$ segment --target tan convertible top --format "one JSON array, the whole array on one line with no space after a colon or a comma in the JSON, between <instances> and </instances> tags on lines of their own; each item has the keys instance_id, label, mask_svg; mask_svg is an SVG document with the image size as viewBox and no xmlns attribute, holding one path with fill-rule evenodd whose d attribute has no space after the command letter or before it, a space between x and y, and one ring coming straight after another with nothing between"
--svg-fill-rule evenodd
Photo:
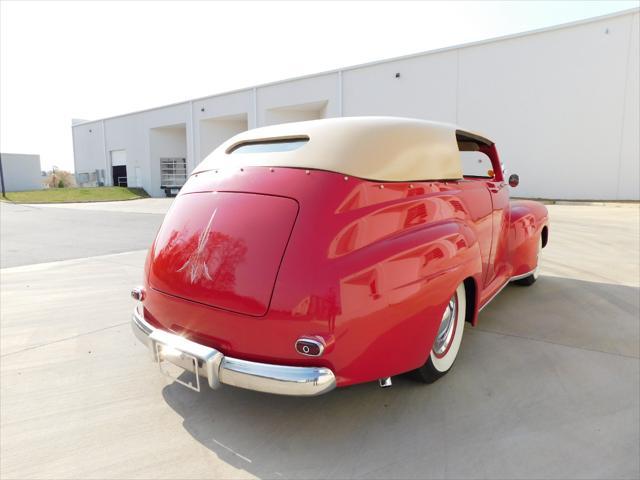
<instances>
[{"instance_id":1,"label":"tan convertible top","mask_svg":"<svg viewBox=\"0 0 640 480\"><path fill-rule=\"evenodd\" d=\"M491 145L491 141L478 135L460 130L454 125L407 118L385 117L343 117L283 124L254 129L238 134L221 145L198 165L194 172L248 166L290 167L330 171L370 180L389 181L444 180L461 178L462 174L458 142L476 142ZM265 144L290 141L306 141L290 151L243 153L243 145Z\"/></svg>"}]
</instances>

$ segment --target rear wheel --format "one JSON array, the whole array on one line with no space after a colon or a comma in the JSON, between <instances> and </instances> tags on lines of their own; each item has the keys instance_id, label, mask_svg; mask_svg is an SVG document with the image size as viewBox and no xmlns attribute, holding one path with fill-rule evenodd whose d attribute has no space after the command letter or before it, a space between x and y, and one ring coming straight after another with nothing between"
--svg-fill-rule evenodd
<instances>
[{"instance_id":1,"label":"rear wheel","mask_svg":"<svg viewBox=\"0 0 640 480\"><path fill-rule=\"evenodd\" d=\"M461 283L449 301L443 313L436 337L429 353L429 357L424 365L416 370L417 378L427 383L431 383L447 373L451 369L459 351L464 329L466 312L466 297L464 283Z\"/></svg>"},{"instance_id":2,"label":"rear wheel","mask_svg":"<svg viewBox=\"0 0 640 480\"><path fill-rule=\"evenodd\" d=\"M538 243L538 247L536 257L536 266L532 273L526 277L516 280L513 283L524 286L529 286L536 282L539 276L539 271L540 259L542 248L542 235L540 235Z\"/></svg>"}]
</instances>

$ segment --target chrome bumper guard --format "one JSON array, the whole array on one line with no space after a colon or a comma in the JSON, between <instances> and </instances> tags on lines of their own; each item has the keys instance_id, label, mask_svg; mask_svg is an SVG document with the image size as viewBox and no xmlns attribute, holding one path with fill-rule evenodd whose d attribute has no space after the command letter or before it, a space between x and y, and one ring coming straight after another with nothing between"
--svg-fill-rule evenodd
<instances>
[{"instance_id":1,"label":"chrome bumper guard","mask_svg":"<svg viewBox=\"0 0 640 480\"><path fill-rule=\"evenodd\" d=\"M313 396L323 394L335 388L336 382L333 372L326 367L307 367L285 366L260 363L228 357L215 349L194 342L179 336L151 326L136 308L133 313L131 325L135 336L149 349L153 362L168 361L207 380L209 387L216 390L221 383L251 390L275 394L299 396Z\"/></svg>"}]
</instances>

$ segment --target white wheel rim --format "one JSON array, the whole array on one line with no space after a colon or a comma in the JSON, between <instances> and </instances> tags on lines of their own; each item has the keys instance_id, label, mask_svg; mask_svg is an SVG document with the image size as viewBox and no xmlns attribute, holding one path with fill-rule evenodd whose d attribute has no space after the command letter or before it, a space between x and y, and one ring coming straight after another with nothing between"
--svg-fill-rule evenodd
<instances>
[{"instance_id":1,"label":"white wheel rim","mask_svg":"<svg viewBox=\"0 0 640 480\"><path fill-rule=\"evenodd\" d=\"M448 349L450 347L456 327L456 321L458 306L457 294L454 293L445 309L433 347L433 351L438 357L442 357Z\"/></svg>"},{"instance_id":2,"label":"white wheel rim","mask_svg":"<svg viewBox=\"0 0 640 480\"><path fill-rule=\"evenodd\" d=\"M461 344L465 324L466 306L466 301L464 284L460 284L449 302L446 306L442 317L440 326L442 327L442 322L447 322L447 316L450 312L451 302L453 299L457 298L456 312L451 317L451 325L439 328L438 333L443 334L439 341L440 335L437 335L430 353L430 359L435 369L441 372L445 372L449 370L454 362ZM446 339L448 335L452 335L448 342ZM441 344L444 343L444 348Z\"/></svg>"}]
</instances>

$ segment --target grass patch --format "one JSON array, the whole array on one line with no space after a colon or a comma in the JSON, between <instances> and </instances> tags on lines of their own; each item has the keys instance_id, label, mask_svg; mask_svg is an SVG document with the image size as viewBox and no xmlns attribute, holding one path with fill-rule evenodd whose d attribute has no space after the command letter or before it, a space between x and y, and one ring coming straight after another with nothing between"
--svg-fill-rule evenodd
<instances>
[{"instance_id":1,"label":"grass patch","mask_svg":"<svg viewBox=\"0 0 640 480\"><path fill-rule=\"evenodd\" d=\"M0 196L0 200L6 200L18 203L59 203L82 202L95 202L112 201L131 200L141 198L147 198L148 194L142 188L112 187L92 187L88 188L55 188L39 190L14 192L6 192L6 199Z\"/></svg>"}]
</instances>

